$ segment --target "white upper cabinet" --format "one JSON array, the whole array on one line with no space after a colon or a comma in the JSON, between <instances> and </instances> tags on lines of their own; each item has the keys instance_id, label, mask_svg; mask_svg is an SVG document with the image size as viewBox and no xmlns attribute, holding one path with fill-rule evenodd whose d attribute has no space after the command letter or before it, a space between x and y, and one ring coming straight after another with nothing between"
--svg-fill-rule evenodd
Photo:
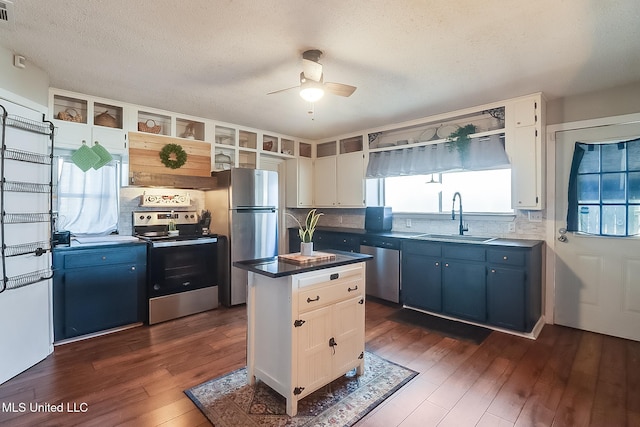
<instances>
[{"instance_id":1,"label":"white upper cabinet","mask_svg":"<svg viewBox=\"0 0 640 427\"><path fill-rule=\"evenodd\" d=\"M211 144L211 171L225 170L232 167L259 168L263 159L276 158L292 159L299 155L311 158L310 148L311 144L297 141L291 137L257 129L247 129L236 125L138 105L124 103L54 88L49 89L49 104L50 118L56 128L56 147L74 150L80 147L84 141L91 146L97 142L114 154L126 155L128 151L128 132L149 133L162 136L207 142Z\"/></svg>"},{"instance_id":2,"label":"white upper cabinet","mask_svg":"<svg viewBox=\"0 0 640 427\"><path fill-rule=\"evenodd\" d=\"M314 190L313 183L313 162L312 158L300 157L299 158L286 160L286 192L285 197L287 208L305 208L313 206L313 194Z\"/></svg>"},{"instance_id":3,"label":"white upper cabinet","mask_svg":"<svg viewBox=\"0 0 640 427\"><path fill-rule=\"evenodd\" d=\"M514 123L515 127L532 126L536 125L538 117L538 110L537 105L540 101L538 96L531 97L516 101L513 105L513 113Z\"/></svg>"},{"instance_id":4,"label":"white upper cabinet","mask_svg":"<svg viewBox=\"0 0 640 427\"><path fill-rule=\"evenodd\" d=\"M365 207L365 182L364 175L365 169L364 160L364 156L362 152L350 152L350 153L338 155L336 159L337 165L337 184L336 188L337 194L337 203L338 207Z\"/></svg>"},{"instance_id":5,"label":"white upper cabinet","mask_svg":"<svg viewBox=\"0 0 640 427\"><path fill-rule=\"evenodd\" d=\"M316 157L314 165L314 206L321 207L337 207L342 208L365 207L365 187L364 172L365 168L362 136L356 136L340 140L321 143L316 145Z\"/></svg>"},{"instance_id":6,"label":"white upper cabinet","mask_svg":"<svg viewBox=\"0 0 640 427\"><path fill-rule=\"evenodd\" d=\"M314 164L314 206L321 207L337 207L337 169L336 156L329 156L327 157L316 158Z\"/></svg>"},{"instance_id":7,"label":"white upper cabinet","mask_svg":"<svg viewBox=\"0 0 640 427\"><path fill-rule=\"evenodd\" d=\"M84 141L90 146L98 143L102 145L112 153L117 154L125 153L127 149L125 106L111 101L94 97L84 96L69 92L61 91L50 91L49 100L50 104L51 120L54 124L56 135L55 141L56 147L63 148L76 149L80 147Z\"/></svg>"},{"instance_id":8,"label":"white upper cabinet","mask_svg":"<svg viewBox=\"0 0 640 427\"><path fill-rule=\"evenodd\" d=\"M544 146L544 114L545 102L541 93L517 99L507 106L507 127L506 150L511 163L512 179L512 205L513 209L534 210L541 210L544 206L544 175L545 171Z\"/></svg>"}]
</instances>

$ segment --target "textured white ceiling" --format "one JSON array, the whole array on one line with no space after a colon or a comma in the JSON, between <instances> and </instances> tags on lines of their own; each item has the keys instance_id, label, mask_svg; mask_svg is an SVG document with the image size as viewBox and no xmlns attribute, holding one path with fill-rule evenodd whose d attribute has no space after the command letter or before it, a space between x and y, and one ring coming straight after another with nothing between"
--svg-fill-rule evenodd
<instances>
[{"instance_id":1,"label":"textured white ceiling","mask_svg":"<svg viewBox=\"0 0 640 427\"><path fill-rule=\"evenodd\" d=\"M53 87L314 139L341 134L541 91L552 99L640 81L640 0L541 0L531 1L495 0L270 0L251 1L233 0L14 0L15 28L0 27L0 43L48 72ZM294 90L269 96L268 92L297 85L301 68L301 52L310 48L322 49L325 81L345 83L359 87L350 98L327 95L315 105L315 120L311 121L307 105Z\"/></svg>"}]
</instances>

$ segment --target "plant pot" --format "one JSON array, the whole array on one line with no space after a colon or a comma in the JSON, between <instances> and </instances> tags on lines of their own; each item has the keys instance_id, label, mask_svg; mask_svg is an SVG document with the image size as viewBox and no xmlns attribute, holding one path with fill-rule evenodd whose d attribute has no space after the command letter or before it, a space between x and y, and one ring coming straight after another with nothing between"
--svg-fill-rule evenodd
<instances>
[{"instance_id":1,"label":"plant pot","mask_svg":"<svg viewBox=\"0 0 640 427\"><path fill-rule=\"evenodd\" d=\"M305 243L306 242L301 242L300 247L302 257L303 256L311 256L313 253L313 242L309 242Z\"/></svg>"}]
</instances>

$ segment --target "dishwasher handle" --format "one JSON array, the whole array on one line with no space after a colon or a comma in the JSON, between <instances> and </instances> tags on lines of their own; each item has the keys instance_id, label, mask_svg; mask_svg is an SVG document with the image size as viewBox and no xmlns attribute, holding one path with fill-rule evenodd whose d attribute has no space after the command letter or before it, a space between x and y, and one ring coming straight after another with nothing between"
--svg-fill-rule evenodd
<instances>
[{"instance_id":1,"label":"dishwasher handle","mask_svg":"<svg viewBox=\"0 0 640 427\"><path fill-rule=\"evenodd\" d=\"M400 242L395 240L387 239L365 238L361 238L361 246L367 246L383 248L390 249L400 250Z\"/></svg>"}]
</instances>

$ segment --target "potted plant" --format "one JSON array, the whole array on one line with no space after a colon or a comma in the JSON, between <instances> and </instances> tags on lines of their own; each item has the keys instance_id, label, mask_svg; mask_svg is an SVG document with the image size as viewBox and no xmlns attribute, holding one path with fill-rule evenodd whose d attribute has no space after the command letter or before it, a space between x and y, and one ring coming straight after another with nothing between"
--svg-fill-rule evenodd
<instances>
[{"instance_id":1,"label":"potted plant","mask_svg":"<svg viewBox=\"0 0 640 427\"><path fill-rule=\"evenodd\" d=\"M317 213L315 209L311 209L308 213L304 222L304 225L300 223L296 217L288 213L288 215L292 217L295 220L299 227L298 231L301 242L301 255L306 256L312 255L313 251L313 235L320 216L324 213Z\"/></svg>"},{"instance_id":2,"label":"potted plant","mask_svg":"<svg viewBox=\"0 0 640 427\"><path fill-rule=\"evenodd\" d=\"M462 159L465 160L471 139L470 140L469 135L476 133L477 127L472 124L468 124L460 128L450 134L447 139L450 141L450 150L456 149L459 152Z\"/></svg>"},{"instance_id":3,"label":"potted plant","mask_svg":"<svg viewBox=\"0 0 640 427\"><path fill-rule=\"evenodd\" d=\"M168 223L168 235L171 236L175 236L179 235L179 231L177 227L176 223L173 217L173 211L171 211L171 218Z\"/></svg>"}]
</instances>

